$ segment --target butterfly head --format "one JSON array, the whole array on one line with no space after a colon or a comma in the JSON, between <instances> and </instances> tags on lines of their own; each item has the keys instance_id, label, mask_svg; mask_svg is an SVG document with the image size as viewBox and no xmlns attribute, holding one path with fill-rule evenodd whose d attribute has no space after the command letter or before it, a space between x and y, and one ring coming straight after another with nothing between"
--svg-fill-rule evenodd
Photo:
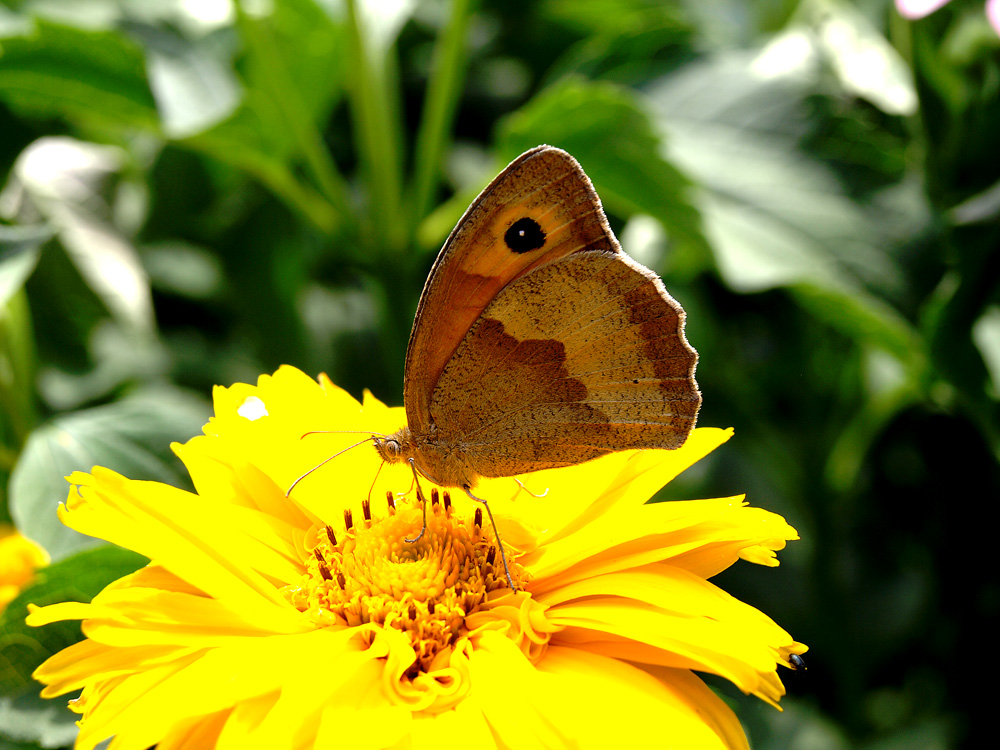
<instances>
[{"instance_id":1,"label":"butterfly head","mask_svg":"<svg viewBox=\"0 0 1000 750\"><path fill-rule=\"evenodd\" d=\"M385 436L373 436L372 439L376 450L384 461L391 464L407 460L412 454L411 437L409 427L404 427L395 433Z\"/></svg>"},{"instance_id":2,"label":"butterfly head","mask_svg":"<svg viewBox=\"0 0 1000 750\"><path fill-rule=\"evenodd\" d=\"M390 435L372 437L374 445L381 458L387 463L409 462L414 470L429 481L442 487L474 488L481 476L473 470L465 458L459 444L438 440L433 434L429 435L414 434L409 427L405 426L398 431Z\"/></svg>"}]
</instances>

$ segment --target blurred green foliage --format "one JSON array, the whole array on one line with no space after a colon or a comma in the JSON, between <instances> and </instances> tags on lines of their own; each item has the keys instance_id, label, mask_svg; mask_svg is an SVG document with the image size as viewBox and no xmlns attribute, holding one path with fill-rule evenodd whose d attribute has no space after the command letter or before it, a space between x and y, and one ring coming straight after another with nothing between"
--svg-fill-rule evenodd
<instances>
[{"instance_id":1,"label":"blurred green foliage","mask_svg":"<svg viewBox=\"0 0 1000 750\"><path fill-rule=\"evenodd\" d=\"M1000 495L1000 42L986 23L981 0L955 1L918 23L902 20L886 0L776 0L661 3L650 0L439 1L291 0L8 0L0 5L0 448L1 516L46 545L56 562L32 595L82 599L138 562L59 527L54 510L65 494L62 475L100 463L137 478L185 483L166 445L194 435L208 416L211 385L247 381L287 363L399 404L406 342L419 293L435 252L470 200L510 158L542 142L569 149L591 176L627 252L659 271L688 312L688 336L699 351L704 425L736 427L736 439L670 489L670 498L748 493L751 502L784 514L802 533L773 572L740 565L720 576L722 586L762 609L811 647L808 671L788 674L784 714L718 686L736 703L755 748L944 748L993 744L983 725L993 702L979 682L995 662L1000 586L991 571L993 526L977 515ZM27 675L67 634L44 635L28 650L20 627L0 637L0 745L57 747L73 735L67 716L35 699Z\"/></svg>"}]
</instances>

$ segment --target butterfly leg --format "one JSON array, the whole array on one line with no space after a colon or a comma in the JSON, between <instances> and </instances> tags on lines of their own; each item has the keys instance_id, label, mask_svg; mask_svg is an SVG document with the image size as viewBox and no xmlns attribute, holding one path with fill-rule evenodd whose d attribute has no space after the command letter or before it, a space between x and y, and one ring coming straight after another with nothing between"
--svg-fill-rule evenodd
<instances>
[{"instance_id":1,"label":"butterfly leg","mask_svg":"<svg viewBox=\"0 0 1000 750\"><path fill-rule=\"evenodd\" d=\"M375 476L369 489L368 496L369 503L370 503L373 490L376 483L379 475L382 469L385 464L384 460L379 466L379 468L376 472Z\"/></svg>"},{"instance_id":2,"label":"butterfly leg","mask_svg":"<svg viewBox=\"0 0 1000 750\"><path fill-rule=\"evenodd\" d=\"M512 591L518 591L512 580L502 541L497 528L492 512L488 503L485 499L478 497L471 492L471 488L466 484L463 488L468 496L472 499L480 503L485 507L496 538L508 584Z\"/></svg>"},{"instance_id":3,"label":"butterfly leg","mask_svg":"<svg viewBox=\"0 0 1000 750\"><path fill-rule=\"evenodd\" d=\"M542 498L548 495L549 488L546 488L541 494L537 494L530 491L518 478L514 477L514 480L524 492L535 498Z\"/></svg>"},{"instance_id":4,"label":"butterfly leg","mask_svg":"<svg viewBox=\"0 0 1000 750\"><path fill-rule=\"evenodd\" d=\"M403 538L408 543L414 543L420 540L426 532L427 524L427 504L418 480L417 473L417 468L413 458L409 458L408 461L411 467L413 474L413 481L416 488L417 498L421 505L423 514L422 519L422 526L418 535L414 538Z\"/></svg>"}]
</instances>

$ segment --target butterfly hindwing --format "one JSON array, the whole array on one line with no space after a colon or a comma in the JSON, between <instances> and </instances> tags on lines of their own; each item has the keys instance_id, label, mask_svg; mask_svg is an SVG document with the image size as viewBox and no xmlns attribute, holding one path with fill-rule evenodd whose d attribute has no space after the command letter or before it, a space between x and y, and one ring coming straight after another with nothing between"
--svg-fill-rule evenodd
<instances>
[{"instance_id":1,"label":"butterfly hindwing","mask_svg":"<svg viewBox=\"0 0 1000 750\"><path fill-rule=\"evenodd\" d=\"M455 445L477 475L502 476L579 463L612 451L634 448L676 448L683 443L696 418L701 397L692 378L697 356L683 336L683 310L665 291L657 276L615 249L583 251L559 258L520 276L497 295L468 332L443 371L429 407L441 441Z\"/></svg>"}]
</instances>

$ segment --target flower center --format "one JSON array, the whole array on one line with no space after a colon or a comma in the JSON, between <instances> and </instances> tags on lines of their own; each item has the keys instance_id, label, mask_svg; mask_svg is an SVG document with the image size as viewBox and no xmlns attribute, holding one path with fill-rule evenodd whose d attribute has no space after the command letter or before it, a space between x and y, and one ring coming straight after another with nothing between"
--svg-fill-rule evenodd
<instances>
[{"instance_id":1,"label":"flower center","mask_svg":"<svg viewBox=\"0 0 1000 750\"><path fill-rule=\"evenodd\" d=\"M318 626L354 626L373 623L405 633L416 655L410 675L436 670L446 662L456 641L468 632L466 617L483 606L490 591L508 588L504 570L499 561L495 542L484 533L481 510L477 510L471 522L455 514L448 492L441 503L438 492L434 489L427 512L426 527L421 535L422 512L418 504L404 501L398 509L390 493L386 516L373 520L368 500L362 503L363 521L355 525L351 511L345 511L345 531L337 532L330 525L319 531L303 585L285 589L292 604L312 617ZM516 583L525 578L520 566L513 564L510 571Z\"/></svg>"}]
</instances>

